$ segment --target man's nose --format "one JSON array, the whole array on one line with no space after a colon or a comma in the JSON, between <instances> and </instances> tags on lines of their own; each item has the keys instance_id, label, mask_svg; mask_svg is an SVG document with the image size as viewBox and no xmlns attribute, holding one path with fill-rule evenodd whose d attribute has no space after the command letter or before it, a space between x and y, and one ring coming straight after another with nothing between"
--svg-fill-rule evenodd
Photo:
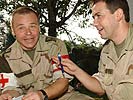
<instances>
[{"instance_id":1,"label":"man's nose","mask_svg":"<svg viewBox=\"0 0 133 100\"><path fill-rule=\"evenodd\" d=\"M29 27L28 29L27 27L26 32L25 34L29 35L33 33L31 31Z\"/></svg>"},{"instance_id":2,"label":"man's nose","mask_svg":"<svg viewBox=\"0 0 133 100\"><path fill-rule=\"evenodd\" d=\"M93 26L97 27L99 23L98 19L94 19L93 24Z\"/></svg>"}]
</instances>

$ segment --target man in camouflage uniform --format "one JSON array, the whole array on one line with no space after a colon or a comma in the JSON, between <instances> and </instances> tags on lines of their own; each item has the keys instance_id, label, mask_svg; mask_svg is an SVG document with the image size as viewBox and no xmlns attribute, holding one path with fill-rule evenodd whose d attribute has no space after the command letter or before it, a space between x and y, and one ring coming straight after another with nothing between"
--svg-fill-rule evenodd
<instances>
[{"instance_id":1,"label":"man in camouflage uniform","mask_svg":"<svg viewBox=\"0 0 133 100\"><path fill-rule=\"evenodd\" d=\"M133 28L132 24L129 23L130 18L129 15L129 7L127 1L128 0L93 0L92 14L94 19L94 24L99 32L102 38L107 39L109 40L105 43L105 44L102 50L99 63L99 72L91 76L86 73L78 67L68 59L64 59L62 60L62 64L67 67L64 68L67 72L71 74L76 76L82 83L85 87L94 92L102 96L105 92L110 100L133 100L133 49ZM57 58L52 59L56 62L57 62Z\"/></svg>"},{"instance_id":2,"label":"man in camouflage uniform","mask_svg":"<svg viewBox=\"0 0 133 100\"><path fill-rule=\"evenodd\" d=\"M62 58L69 58L64 42L56 38L50 37L43 35L39 35L40 30L39 25L39 18L37 12L30 8L26 7L20 7L14 11L12 15L11 26L14 37L16 37L16 41L4 52L3 53L0 59L1 68L0 69L0 81L2 92L1 97L0 95L0 100L11 100L11 98L21 96L19 95L24 95L23 100L41 100L45 99L46 100L50 99L65 100L92 100L89 96L75 92L72 87L69 86L69 81L73 79L72 78L71 76L65 73L62 73L61 68L55 66L54 62L52 62L51 57L56 56L60 53Z\"/></svg>"}]
</instances>

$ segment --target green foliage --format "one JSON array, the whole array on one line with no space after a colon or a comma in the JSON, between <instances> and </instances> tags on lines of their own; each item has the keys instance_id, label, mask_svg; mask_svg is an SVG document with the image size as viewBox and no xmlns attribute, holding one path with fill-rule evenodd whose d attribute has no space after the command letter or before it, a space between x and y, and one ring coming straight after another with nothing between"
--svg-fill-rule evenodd
<instances>
[{"instance_id":1,"label":"green foliage","mask_svg":"<svg viewBox=\"0 0 133 100\"><path fill-rule=\"evenodd\" d=\"M78 44L74 43L74 44L67 41L65 41L68 51L70 55L70 58L80 67L85 70L85 71L91 75L95 73L96 71L97 73L98 63L99 59L102 46L97 47L93 45L93 42L88 45L87 43Z\"/></svg>"},{"instance_id":2,"label":"green foliage","mask_svg":"<svg viewBox=\"0 0 133 100\"><path fill-rule=\"evenodd\" d=\"M66 16L65 13L66 15L66 11L67 13L69 9L67 8L69 8L69 4L71 0L59 0L57 3L57 8L59 9L58 12L58 17L61 18L64 16Z\"/></svg>"}]
</instances>

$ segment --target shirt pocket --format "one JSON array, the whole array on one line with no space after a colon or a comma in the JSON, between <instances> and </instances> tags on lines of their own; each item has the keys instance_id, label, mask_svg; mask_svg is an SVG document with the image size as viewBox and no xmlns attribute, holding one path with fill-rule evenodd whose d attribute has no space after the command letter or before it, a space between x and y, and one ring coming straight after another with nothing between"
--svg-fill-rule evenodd
<instances>
[{"instance_id":1,"label":"shirt pocket","mask_svg":"<svg viewBox=\"0 0 133 100\"><path fill-rule=\"evenodd\" d=\"M113 69L105 69L105 77L104 75L103 82L106 83L104 84L108 86L112 84L113 80Z\"/></svg>"}]
</instances>

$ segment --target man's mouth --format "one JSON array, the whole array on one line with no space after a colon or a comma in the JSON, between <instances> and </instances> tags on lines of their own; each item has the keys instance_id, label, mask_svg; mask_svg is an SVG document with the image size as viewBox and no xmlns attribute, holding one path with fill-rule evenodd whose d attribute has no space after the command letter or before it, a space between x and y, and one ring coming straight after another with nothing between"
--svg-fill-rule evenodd
<instances>
[{"instance_id":1,"label":"man's mouth","mask_svg":"<svg viewBox=\"0 0 133 100\"><path fill-rule=\"evenodd\" d=\"M23 40L27 41L25 42L31 43L35 40L32 38L28 38Z\"/></svg>"}]
</instances>

